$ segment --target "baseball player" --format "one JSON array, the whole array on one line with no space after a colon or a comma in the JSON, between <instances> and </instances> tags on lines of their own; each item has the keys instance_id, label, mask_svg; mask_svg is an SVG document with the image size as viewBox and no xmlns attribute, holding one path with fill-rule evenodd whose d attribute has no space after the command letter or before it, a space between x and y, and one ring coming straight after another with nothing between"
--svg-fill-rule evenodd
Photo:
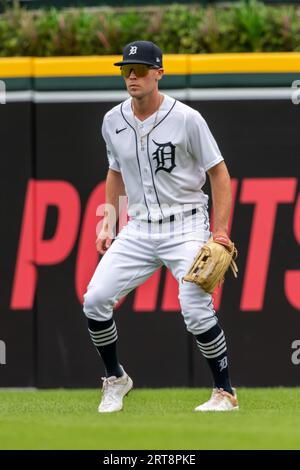
<instances>
[{"instance_id":1,"label":"baseball player","mask_svg":"<svg viewBox=\"0 0 300 470\"><path fill-rule=\"evenodd\" d=\"M122 61L113 64L120 67L130 98L111 109L104 117L102 129L103 137L106 143L109 166L106 182L106 208L102 227L96 242L97 249L102 257L89 284L84 299L84 312L88 321L88 328L92 341L105 364L106 376L103 380L102 399L98 409L100 413L120 411L123 406L123 398L132 388L133 382L120 364L117 353L117 330L113 317L113 308L120 299L142 283L163 265L170 269L179 284L179 297L183 318L188 332L195 336L196 343L209 365L214 383L212 394L207 402L196 407L194 411L228 411L238 409L236 391L231 386L228 369L227 350L224 333L219 324L214 310L211 296L194 284L182 281L198 251L211 235L209 225L207 209L207 197L202 190L207 172L210 180L214 212L214 226L213 237L216 241L225 242L229 240L227 232L231 201L230 177L219 149L203 117L192 108L164 94L159 93L158 85L163 75L162 52L154 43L146 41L136 41L125 46ZM112 242L113 234L110 219L111 207L118 213L120 196L128 196L128 209L129 221Z\"/></svg>"}]
</instances>

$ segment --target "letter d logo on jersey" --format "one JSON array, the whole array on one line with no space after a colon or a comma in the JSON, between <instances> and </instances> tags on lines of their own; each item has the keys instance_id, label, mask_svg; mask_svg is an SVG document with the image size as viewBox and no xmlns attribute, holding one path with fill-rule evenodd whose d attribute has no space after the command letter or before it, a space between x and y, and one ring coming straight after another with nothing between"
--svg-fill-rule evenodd
<instances>
[{"instance_id":1,"label":"letter d logo on jersey","mask_svg":"<svg viewBox=\"0 0 300 470\"><path fill-rule=\"evenodd\" d=\"M137 46L132 46L131 45L130 50L128 55L131 55L136 54L137 50Z\"/></svg>"},{"instance_id":2,"label":"letter d logo on jersey","mask_svg":"<svg viewBox=\"0 0 300 470\"><path fill-rule=\"evenodd\" d=\"M171 173L176 166L175 159L175 148L177 147L170 142L164 143L157 143L152 139L153 142L157 147L156 151L152 154L153 158L157 165L155 170L155 174L161 170Z\"/></svg>"}]
</instances>

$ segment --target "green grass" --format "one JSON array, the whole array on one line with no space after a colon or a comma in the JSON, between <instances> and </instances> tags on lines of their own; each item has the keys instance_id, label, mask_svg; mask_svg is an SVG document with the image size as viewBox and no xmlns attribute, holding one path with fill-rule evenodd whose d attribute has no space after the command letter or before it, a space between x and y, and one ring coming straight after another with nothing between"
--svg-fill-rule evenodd
<instances>
[{"instance_id":1,"label":"green grass","mask_svg":"<svg viewBox=\"0 0 300 470\"><path fill-rule=\"evenodd\" d=\"M210 392L206 389L140 389L132 391L125 401L125 410L119 413L103 415L97 413L99 391L93 390L0 391L0 449L142 449L268 449L300 449L300 388L275 388L273 389L238 389L240 411L229 413L193 413L193 408L207 398Z\"/></svg>"}]
</instances>

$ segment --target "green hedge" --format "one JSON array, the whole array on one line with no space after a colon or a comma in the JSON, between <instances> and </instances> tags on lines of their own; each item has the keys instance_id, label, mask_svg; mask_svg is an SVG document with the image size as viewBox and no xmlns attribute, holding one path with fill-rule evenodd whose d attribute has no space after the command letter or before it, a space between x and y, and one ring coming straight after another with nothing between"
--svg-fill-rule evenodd
<instances>
[{"instance_id":1,"label":"green hedge","mask_svg":"<svg viewBox=\"0 0 300 470\"><path fill-rule=\"evenodd\" d=\"M159 44L165 53L189 53L279 51L300 51L300 6L270 6L254 1L248 1L235 4L202 8L198 5L191 6L176 4L165 7L153 7L137 9L113 9L108 7L91 9L76 9L32 11L17 7L5 11L0 17L0 56L46 56L118 54L122 52L122 46L131 41L138 39L151 40Z\"/></svg>"}]
</instances>

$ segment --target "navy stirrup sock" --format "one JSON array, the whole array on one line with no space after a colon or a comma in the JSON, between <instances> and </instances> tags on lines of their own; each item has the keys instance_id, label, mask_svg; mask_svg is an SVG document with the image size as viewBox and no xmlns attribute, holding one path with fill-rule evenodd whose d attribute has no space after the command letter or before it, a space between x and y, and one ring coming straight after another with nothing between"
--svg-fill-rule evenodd
<instances>
[{"instance_id":1,"label":"navy stirrup sock","mask_svg":"<svg viewBox=\"0 0 300 470\"><path fill-rule=\"evenodd\" d=\"M217 388L221 388L233 395L233 391L230 383L228 367L227 350L226 342L224 332L217 323L216 325L206 332L195 336L198 347L207 361L213 375L214 381L214 386Z\"/></svg>"},{"instance_id":2,"label":"navy stirrup sock","mask_svg":"<svg viewBox=\"0 0 300 470\"><path fill-rule=\"evenodd\" d=\"M118 360L116 343L118 338L117 331L115 323L113 319L106 321L98 321L88 318L88 328L91 339L103 361L105 366L106 372L107 377L113 376L120 377L123 375L123 371L120 365Z\"/></svg>"}]
</instances>

